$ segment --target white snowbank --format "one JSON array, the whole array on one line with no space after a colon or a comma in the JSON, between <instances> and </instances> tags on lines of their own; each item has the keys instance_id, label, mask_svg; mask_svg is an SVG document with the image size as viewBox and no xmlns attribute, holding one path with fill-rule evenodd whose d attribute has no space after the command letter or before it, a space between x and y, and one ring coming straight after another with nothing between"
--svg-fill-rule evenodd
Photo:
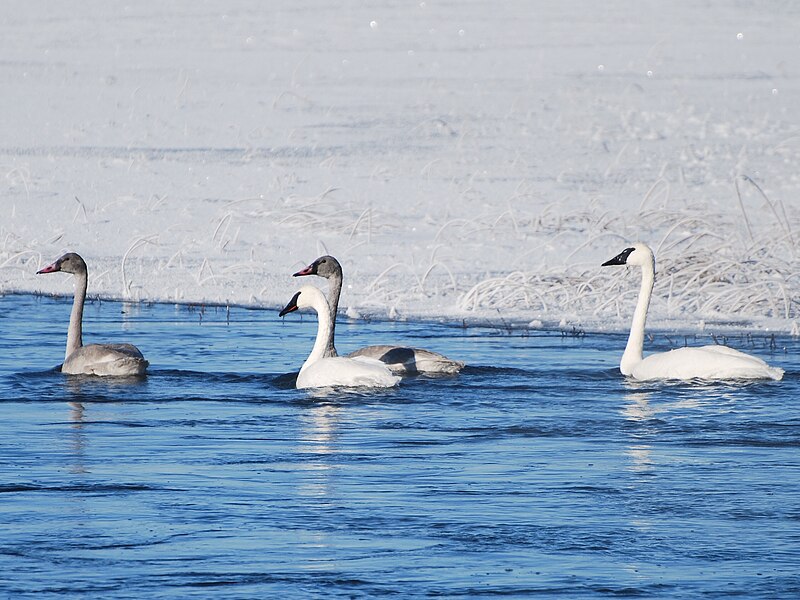
<instances>
[{"instance_id":1,"label":"white snowbank","mask_svg":"<svg viewBox=\"0 0 800 600\"><path fill-rule=\"evenodd\" d=\"M265 4L251 1L48 4L15 2L0 22L3 137L0 141L0 291L69 293L67 278L33 273L68 249L81 253L90 265L90 294L123 299L282 306L300 284L289 275L324 252L336 255L345 267L344 307L365 316L486 320L617 329L627 327L638 287L638 273L598 266L637 238L649 242L657 252L659 273L651 323L686 328L718 323L789 331L799 314L800 75L800 12L788 4L772 7L769 19L758 6L679 3L645 13L632 2L492 2L333 3L309 0Z\"/></svg>"}]
</instances>

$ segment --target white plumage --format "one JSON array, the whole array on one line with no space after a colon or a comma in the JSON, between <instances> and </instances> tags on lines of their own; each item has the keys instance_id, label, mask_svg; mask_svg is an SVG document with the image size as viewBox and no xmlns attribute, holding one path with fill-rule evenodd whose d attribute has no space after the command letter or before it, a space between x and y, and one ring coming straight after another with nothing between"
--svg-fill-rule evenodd
<instances>
[{"instance_id":1,"label":"white plumage","mask_svg":"<svg viewBox=\"0 0 800 600\"><path fill-rule=\"evenodd\" d=\"M332 329L328 303L321 291L313 286L303 286L280 313L280 317L301 308L311 308L318 313L318 331L312 351L300 369L296 384L297 389L324 387L391 387L399 383L400 377L393 375L387 366L380 361L364 357L349 357L325 356L325 350L329 346Z\"/></svg>"},{"instance_id":2,"label":"white plumage","mask_svg":"<svg viewBox=\"0 0 800 600\"><path fill-rule=\"evenodd\" d=\"M639 380L666 379L689 380L693 379L716 380L757 379L781 380L785 371L776 367L771 367L761 359L725 346L713 345L694 348L681 348L666 352L643 357L643 347L646 319L655 279L655 260L651 249L644 243L635 243L615 257L606 262L601 266L620 265L632 265L642 267L642 283L628 341L620 363L620 372Z\"/></svg>"},{"instance_id":3,"label":"white plumage","mask_svg":"<svg viewBox=\"0 0 800 600\"><path fill-rule=\"evenodd\" d=\"M464 362L451 359L441 354L425 349L393 345L373 345L364 347L349 354L351 358L366 357L375 359L385 364L393 373L403 375L424 374L456 374L464 368ZM317 259L307 267L294 274L295 277L313 275L328 279L330 302L328 306L332 332L325 350L325 356L338 356L334 341L336 320L343 281L343 272L340 264L336 258L328 254Z\"/></svg>"}]
</instances>

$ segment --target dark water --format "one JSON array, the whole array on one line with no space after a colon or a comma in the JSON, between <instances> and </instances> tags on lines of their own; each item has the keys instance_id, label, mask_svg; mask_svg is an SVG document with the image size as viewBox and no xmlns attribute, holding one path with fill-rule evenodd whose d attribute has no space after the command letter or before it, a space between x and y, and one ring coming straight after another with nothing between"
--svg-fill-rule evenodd
<instances>
[{"instance_id":1,"label":"dark water","mask_svg":"<svg viewBox=\"0 0 800 600\"><path fill-rule=\"evenodd\" d=\"M94 303L85 312L85 341L129 341L138 345L153 364L146 380L120 381L65 376L51 370L62 358L69 302L9 295L0 302L0 590L6 597L222 598L453 597L696 597L793 598L800 596L800 441L798 340L778 337L774 349L762 338L728 340L788 370L784 382L741 385L630 385L615 370L624 336L541 333L528 337L505 332L403 323L342 324L337 329L341 351L374 342L405 342L464 358L470 366L459 377L405 380L397 390L319 395L291 389L291 376L307 355L316 328L313 318L279 320L276 312Z\"/></svg>"}]
</instances>

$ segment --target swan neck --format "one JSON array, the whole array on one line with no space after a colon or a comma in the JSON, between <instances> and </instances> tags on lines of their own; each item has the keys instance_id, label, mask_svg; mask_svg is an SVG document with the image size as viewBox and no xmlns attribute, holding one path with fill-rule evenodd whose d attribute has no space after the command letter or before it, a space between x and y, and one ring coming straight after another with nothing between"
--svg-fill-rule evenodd
<instances>
[{"instance_id":1,"label":"swan neck","mask_svg":"<svg viewBox=\"0 0 800 600\"><path fill-rule=\"evenodd\" d=\"M88 278L86 273L75 273L75 288L73 304L71 312L67 338L65 360L75 351L82 347L82 319L85 300L87 289L87 280Z\"/></svg>"},{"instance_id":2,"label":"swan neck","mask_svg":"<svg viewBox=\"0 0 800 600\"><path fill-rule=\"evenodd\" d=\"M299 371L302 373L307 367L321 359L326 357L326 350L334 345L332 339L333 335L332 322L330 318L329 308L326 301L323 307L321 303L314 306L318 316L318 327L317 334L314 345L310 354Z\"/></svg>"},{"instance_id":3,"label":"swan neck","mask_svg":"<svg viewBox=\"0 0 800 600\"><path fill-rule=\"evenodd\" d=\"M329 278L329 289L330 303L329 307L330 333L329 342L325 351L327 357L333 356L334 357L338 355L335 346L335 332L336 320L338 312L338 308L343 282L343 278L341 273L336 273Z\"/></svg>"},{"instance_id":4,"label":"swan neck","mask_svg":"<svg viewBox=\"0 0 800 600\"><path fill-rule=\"evenodd\" d=\"M620 369L623 374L630 375L634 366L643 360L643 346L647 313L654 285L655 273L654 261L642 266L642 278L640 291L633 317L631 329L626 347L621 360Z\"/></svg>"}]
</instances>

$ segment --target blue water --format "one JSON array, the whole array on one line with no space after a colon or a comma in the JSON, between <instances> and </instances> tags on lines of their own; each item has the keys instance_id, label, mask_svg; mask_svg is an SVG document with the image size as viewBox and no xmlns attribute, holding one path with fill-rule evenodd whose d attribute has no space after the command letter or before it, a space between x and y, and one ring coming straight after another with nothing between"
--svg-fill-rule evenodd
<instances>
[{"instance_id":1,"label":"blue water","mask_svg":"<svg viewBox=\"0 0 800 600\"><path fill-rule=\"evenodd\" d=\"M800 594L800 369L797 339L734 336L727 341L788 370L784 381L744 385L630 384L616 370L625 336L541 333L525 336L507 331L406 323L342 323L337 329L340 351L375 342L401 342L431 348L465 360L469 365L459 377L408 379L391 391L320 394L292 389L292 378L307 354L316 328L313 317L279 319L276 311L92 303L86 310L84 341L130 341L151 361L150 374L142 380L120 381L64 376L52 369L62 360L69 301L8 295L0 299L0 586L4 597L224 598L495 597L797 598ZM651 349L666 349L670 341L659 335Z\"/></svg>"}]
</instances>

